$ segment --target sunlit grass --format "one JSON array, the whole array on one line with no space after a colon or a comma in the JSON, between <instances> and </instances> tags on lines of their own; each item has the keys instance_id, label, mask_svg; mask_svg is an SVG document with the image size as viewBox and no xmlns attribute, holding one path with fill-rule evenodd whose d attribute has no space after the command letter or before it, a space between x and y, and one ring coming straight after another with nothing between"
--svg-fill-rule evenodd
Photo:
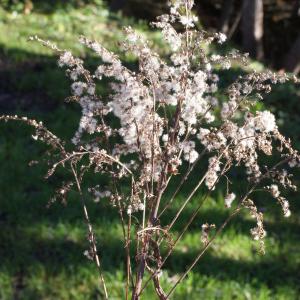
<instances>
[{"instance_id":1,"label":"sunlit grass","mask_svg":"<svg viewBox=\"0 0 300 300\"><path fill-rule=\"evenodd\" d=\"M81 208L76 194L72 193L67 206L57 203L46 209L48 201L67 175L61 172L47 182L43 179L48 167L43 163L29 168L28 163L34 159L43 157L46 148L30 139L31 129L15 124L0 124L0 260L0 300L17 299L103 299L99 288L96 268L83 254L88 247L86 226L83 221ZM16 101L13 111L42 120L53 132L69 140L76 129L79 116L78 109L72 104L68 107L61 102L69 93L68 83L62 70L57 70L54 53L36 43L28 42L28 37L35 34L55 42L62 48L70 48L80 56L87 57L92 67L96 65L97 59L76 42L79 35L83 34L99 40L112 50L118 50L117 43L122 35L120 25L134 25L140 32L149 36L152 41L159 41L159 34L148 30L144 23L124 18L119 15L110 15L104 6L89 5L80 9L58 10L48 14L33 12L29 16L17 15L0 9L0 32L5 34L0 34L0 56L5 66L0 72L2 78L0 86L3 93L12 93L16 96L30 95L39 99L37 107ZM249 231L254 222L245 212L228 226L194 270L175 292L173 299L299 299L299 281L300 257L299 220L296 201L292 201L292 206L296 213L288 220L281 217L280 207L258 198L260 204L266 211L266 255L262 256L257 252L258 245L251 239ZM125 266L121 227L118 221L118 213L105 203L96 204L88 197L88 204L96 233L105 276L113 299L124 299L124 286ZM206 200L201 211L189 231L178 245L174 254L167 262L162 275L163 286L168 290L179 275L183 273L201 248L201 225L206 222L220 224L229 215L223 204L223 190L219 190ZM174 217L176 209L185 198L187 190L197 182L193 177L182 193L178 196L172 209L167 212L167 218ZM179 218L172 233L175 238L188 218L187 212ZM193 212L203 197L203 192L199 192L186 209ZM279 91L271 103L275 106L286 90L292 95L293 90L288 89ZM153 288L149 284L144 299L155 299ZM134 57L123 56L127 64L134 64ZM56 104L45 110L45 102ZM295 136L299 128L290 132ZM225 81L236 74L230 73ZM282 118L284 125L288 118Z\"/></svg>"}]
</instances>

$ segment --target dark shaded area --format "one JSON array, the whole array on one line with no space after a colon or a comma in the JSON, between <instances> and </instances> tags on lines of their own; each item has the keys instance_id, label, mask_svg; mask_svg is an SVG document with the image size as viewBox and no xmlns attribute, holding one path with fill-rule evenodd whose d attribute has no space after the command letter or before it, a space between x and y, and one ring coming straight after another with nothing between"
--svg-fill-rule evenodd
<instances>
[{"instance_id":1,"label":"dark shaded area","mask_svg":"<svg viewBox=\"0 0 300 300\"><path fill-rule=\"evenodd\" d=\"M64 208L57 204L47 210L45 209L46 201L41 199L39 194L32 198L32 192L28 193L21 202L15 199L13 207L8 201L1 199L0 216L1 231L0 236L0 253L2 260L0 268L4 271L13 274L21 274L26 277L30 269L39 264L46 266L49 277L63 271L71 274L78 268L91 263L82 254L89 247L83 234L78 242L67 236L58 238L53 235L58 222L62 219L65 225L80 228L85 232L85 225L82 221L80 203L75 199L69 202L68 207ZM257 282L273 287L285 285L295 289L299 288L299 279L296 275L300 267L299 262L293 262L288 259L292 251L297 251L297 246L299 242L299 224L293 223L271 223L266 222L266 229L283 244L295 242L294 248L284 248L277 256L267 255L262 258L257 253L257 262L247 262L235 259L217 257L209 253L204 256L200 263L196 266L195 271L208 276L212 276L221 280L239 280L243 282ZM107 237L102 233L97 238L103 250L102 261L104 269L113 273L118 268L124 264L124 258L122 250L123 245L121 240L111 236ZM89 203L91 217L96 228L104 229L112 225L117 219L117 212L106 206ZM199 250L187 248L185 252L175 251L166 264L166 269L171 272L182 273L201 249L201 245L199 241ZM197 226L190 229L199 231L200 223L204 220L208 221L212 220L217 224L224 220L228 214L221 211L210 210L199 215ZM224 231L239 227L239 233L248 234L250 228L254 226L254 222L248 222L238 217ZM30 230L41 224L46 225L49 229L47 236L42 237ZM188 209L180 220L180 226L184 224L189 215ZM23 213L30 206L30 211ZM105 216L101 213L105 208ZM272 276L279 273L281 276ZM14 232L10 231L13 226Z\"/></svg>"},{"instance_id":2,"label":"dark shaded area","mask_svg":"<svg viewBox=\"0 0 300 300\"><path fill-rule=\"evenodd\" d=\"M66 76L63 69L58 68L57 63L57 57L53 56L38 55L18 49L6 49L4 45L0 45L0 111L4 113L15 113L16 111L31 112L35 110L42 111L51 111L59 107L70 94L70 81ZM300 126L295 126L295 124L300 124L299 91L300 84L288 83L275 85L272 92L266 96L263 103L270 108L278 117L282 132L286 134L298 144L300 141ZM245 75L245 71L239 68L234 68L227 71L218 71L217 73L223 79L220 83L220 89L225 88L241 75ZM86 66L91 70L95 70L99 63L98 57L92 56L85 57ZM134 70L136 66L133 62L129 65L127 62L126 66ZM103 94L105 88L105 82L99 83ZM16 57L22 57L22 61L18 63ZM231 49L230 48L221 50L225 53Z\"/></svg>"},{"instance_id":3,"label":"dark shaded area","mask_svg":"<svg viewBox=\"0 0 300 300\"><path fill-rule=\"evenodd\" d=\"M0 209L0 243L1 271L9 274L15 278L16 291L22 299L22 290L26 290L27 296L30 291L30 299L38 299L38 290L28 288L24 280L30 275L30 271L41 264L47 268L47 276L51 277L63 272L71 276L82 267L90 268L92 273L97 274L94 265L82 254L88 247L88 243L85 238L86 228L82 218L82 210L77 194L72 192L66 208L59 201L47 209L46 206L55 189L68 174L59 173L47 183L42 179L48 167L43 164L29 168L27 164L30 159L43 155L45 146L35 144L30 140L18 142L21 136L30 136L31 130L15 124L1 124L0 153L2 164L0 171L1 184ZM249 283L254 286L263 284L275 289L284 286L295 291L299 290L299 279L297 275L300 268L300 261L292 261L289 257L298 251L300 226L296 218L287 222L281 215L281 208L270 199L258 199L259 207L266 210L266 215L273 216L274 221L265 222L265 227L269 234L268 239L274 238L282 245L282 249L274 255L268 254L262 258L257 252L256 245L253 241L253 254L258 258L253 261L238 260L233 257L217 257L210 251L203 257L195 269L196 273L207 276L211 276L219 280L236 280L242 283ZM105 231L118 221L118 212L105 202L96 204L89 197L88 205L92 222L97 227L97 239L101 248L103 268L113 274L124 265L124 256L122 240L115 236L105 235ZM180 246L169 259L165 268L170 274L183 272L191 262L201 248L200 236L201 226L204 222L214 223L218 226L225 220L229 212L223 209L216 208L215 200L208 199L213 202L213 208L202 210L189 229L191 233L199 233L199 248L191 248L187 245L183 252ZM252 220L245 220L239 215L229 224L224 233L234 230L240 234L249 235L249 231L256 223ZM203 196L200 192L183 213L174 227L173 235L176 237ZM67 234L57 236L59 224L71 228L77 228L81 233L75 238ZM175 215L178 204L167 211L162 221L162 226ZM300 207L298 203L292 201L293 212L298 215ZM62 128L66 121L61 119L57 128ZM196 183L193 176L186 189ZM20 157L18 150L20 143L24 148ZM47 231L41 230L41 226L47 227ZM185 188L179 196L184 197ZM213 199L217 199L217 195L213 193ZM4 140L3 136L11 136ZM94 178L95 182L100 179ZM100 293L96 290L91 292ZM66 120L71 117L67 115Z\"/></svg>"},{"instance_id":4,"label":"dark shaded area","mask_svg":"<svg viewBox=\"0 0 300 300\"><path fill-rule=\"evenodd\" d=\"M287 53L290 50L298 36L300 23L299 10L299 0L284 0L280 1L272 0L263 0L263 46L265 54L263 61L271 67L279 69L285 67L284 60ZM243 17L242 12L242 7L245 1L231 0L203 0L201 1L195 1L195 12L199 17L201 25L206 29L214 31L224 31L235 44L239 47L243 47L242 40L243 42L242 21ZM152 21L156 18L155 17L168 11L167 0L160 0L156 1L146 0L113 0L108 2L113 10L120 10L127 15ZM260 56L255 58L262 58L262 54ZM255 1L249 1L250 4Z\"/></svg>"},{"instance_id":5,"label":"dark shaded area","mask_svg":"<svg viewBox=\"0 0 300 300\"><path fill-rule=\"evenodd\" d=\"M258 49L252 49L254 46L258 29L249 22L243 22L244 19L249 20L251 13L243 18L243 12L242 7L248 0L239 1L237 0L205 0L201 1L195 1L195 12L199 17L201 25L206 29L225 32L228 36L236 45L253 54L253 56L265 62L271 67L279 69L284 68L290 71L299 72L299 57L295 63L293 60L294 55L290 58L286 55L294 46L299 34L298 29L300 25L299 9L300 5L298 0L284 0L280 1L272 0L255 0L262 3L261 7L257 12L263 10L262 14L263 18L262 31L263 31L262 42L258 45ZM103 0L54 0L50 1L40 0L1 0L1 6L10 11L18 11L25 14L29 14L33 11L46 14L50 14L58 10L67 10L73 7L79 8L89 4L98 5L100 10L103 5ZM153 21L157 16L168 12L168 0L159 0L155 1L147 0L107 0L106 3L113 12L120 11L126 15L138 19L143 19ZM299 45L294 52L297 54ZM245 9L244 14L250 10ZM254 0L249 3L254 3Z\"/></svg>"},{"instance_id":6,"label":"dark shaded area","mask_svg":"<svg viewBox=\"0 0 300 300\"><path fill-rule=\"evenodd\" d=\"M50 56L37 56L30 52L23 51L19 49L6 49L4 45L0 45L0 63L1 67L0 72L0 110L3 112L11 112L20 110L25 112L37 109L47 111L55 109L69 94L69 89L68 80L63 71L57 67L57 61L56 57ZM18 63L18 57L22 58L22 62Z\"/></svg>"},{"instance_id":7,"label":"dark shaded area","mask_svg":"<svg viewBox=\"0 0 300 300\"><path fill-rule=\"evenodd\" d=\"M41 263L46 266L50 274L57 274L63 270L71 273L81 266L90 263L82 254L87 248L88 244L85 238L86 227L82 219L82 210L77 194L72 193L66 208L60 203L54 203L50 208L46 208L49 199L53 194L56 187L60 186L62 179L69 175L59 173L47 183L42 178L48 168L44 164L29 168L26 164L29 160L43 154L45 146L38 146L28 139L26 143L22 142L24 149L23 156L18 156L18 152L2 150L0 156L3 163L0 172L1 183L0 214L0 254L2 261L0 268L14 274L22 273L24 277L30 271L26 267ZM285 276L285 284L293 288L299 287L299 279L296 275L300 267L299 261L289 261L290 251L297 251L299 240L300 225L296 218L287 222L282 218L281 208L270 199L254 198L269 216L273 216L275 222L265 221L266 230L271 234L268 238L273 237L283 245L287 244L295 246L283 247L278 256L266 255L263 259L258 255L257 263L238 261L234 259L214 257L208 253L196 268L197 272L223 279L237 279L246 282L256 280L271 287L282 284L281 277L272 276L275 271ZM124 263L121 240L115 237L103 235L104 231L118 221L118 211L106 203L93 203L88 196L88 205L92 222L102 232L98 236L98 241L103 251L103 268L112 272ZM200 213L189 229L191 233L200 233L201 224L205 222L214 223L218 226L228 217L229 212L223 209L207 208ZM197 250L187 248L187 252L176 251L168 261L166 268L172 272L183 272L196 255ZM30 136L30 130L14 124L1 124L0 128L3 135L11 134L11 138L4 140L0 137L0 144L11 149L15 136ZM173 229L174 238L178 234L204 195L200 192L179 218ZM252 220L245 220L239 215L230 223L225 232L238 228L237 233L248 235L250 230L256 223ZM61 222L68 227L83 229L78 241L67 235L59 237L55 236L55 230ZM177 204L168 210L162 220L162 226L175 216ZM37 234L36 228L43 224L49 228L46 235ZM292 200L293 210L295 214L299 213L299 204ZM179 196L184 198L185 188ZM192 179L189 183L189 187L195 184ZM96 183L100 178L94 178ZM218 197L212 194L214 200ZM199 250L201 244L199 239ZM7 156L3 157L4 152ZM207 201L216 201L209 199Z\"/></svg>"}]
</instances>

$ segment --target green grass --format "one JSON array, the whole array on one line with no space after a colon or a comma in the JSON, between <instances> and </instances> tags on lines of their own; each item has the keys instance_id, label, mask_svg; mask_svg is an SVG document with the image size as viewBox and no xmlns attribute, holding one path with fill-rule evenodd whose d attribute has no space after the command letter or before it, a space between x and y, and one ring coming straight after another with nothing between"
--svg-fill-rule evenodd
<instances>
[{"instance_id":1,"label":"green grass","mask_svg":"<svg viewBox=\"0 0 300 300\"><path fill-rule=\"evenodd\" d=\"M81 207L76 193L72 193L65 208L61 203L54 203L50 208L46 208L48 201L68 174L60 172L48 181L43 179L48 167L43 163L29 167L28 163L34 159L43 157L46 147L30 139L31 130L19 124L1 124L0 126L0 282L0 299L103 299L102 291L98 289L97 272L93 263L86 259L83 253L88 247L86 239L86 227L83 221ZM58 70L52 52L36 43L28 43L27 36L36 34L58 43L61 48L71 48L75 53L87 58L91 67L96 66L98 59L75 42L80 33L97 39L113 50L117 50L116 42L121 36L120 26L131 24L155 41L159 40L159 34L149 31L145 25L117 15L110 15L104 6L88 5L80 8L57 9L51 12L36 11L27 16L13 14L0 8L0 32L6 32L0 35L0 62L2 67L0 73L0 94L10 94L13 102L1 104L3 112L26 114L43 121L53 132L66 139L70 139L77 125L79 114L76 106L63 104L62 100L69 94L69 87L62 70ZM293 214L290 219L283 219L280 207L263 196L256 199L261 207L265 209L267 237L266 242L266 255L262 256L257 251L257 245L251 240L249 230L254 224L247 214L240 215L229 225L185 281L176 290L173 299L299 299L300 241L299 230L300 222L297 196L291 195ZM106 203L95 204L89 197L88 205L96 232L105 276L112 299L124 299L124 259L122 235L117 212ZM217 190L207 202L188 233L180 243L174 255L168 260L162 276L163 287L168 289L192 261L201 247L200 234L202 224L206 222L221 224L228 214L224 207L222 190ZM265 105L272 108L281 118L281 128L299 141L299 126L292 126L291 119L297 123L299 108L295 105L297 91L287 84L269 98ZM186 221L189 213L196 207L202 192L190 203L172 232L175 236ZM184 195L197 179L193 178L176 200L177 204L184 199ZM149 286L143 299L155 299L153 288ZM166 222L175 214L176 204L162 221ZM133 63L133 57L123 57L129 65ZM290 102L282 101L288 93ZM229 72L228 79L235 75Z\"/></svg>"},{"instance_id":2,"label":"green grass","mask_svg":"<svg viewBox=\"0 0 300 300\"><path fill-rule=\"evenodd\" d=\"M46 166L42 165L29 168L27 165L30 160L37 157L43 153L44 147L35 144L27 137L31 131L14 124L1 124L1 169L0 222L1 226L0 239L0 255L1 259L0 270L0 299L12 299L18 295L19 299L101 299L101 294L97 286L97 272L94 265L82 255L88 245L85 239L86 228L83 222L80 204L75 194L70 197L67 207L57 202L47 210L46 205L55 188L60 184L61 179L58 175L49 182L45 182L42 178L46 171ZM299 284L297 273L300 264L299 247L299 218L296 214L287 220L280 217L280 207L266 204L266 227L268 234L266 241L266 256L261 256L257 251L257 246L249 237L249 229L255 224L246 214L239 217L228 227L199 264L175 293L174 299L297 299ZM95 225L106 278L114 299L123 299L124 260L121 230L117 220L117 212L104 203L98 204L88 201L92 220ZM201 247L200 230L202 222L213 222L219 225L229 213L223 207L222 193L218 192L206 204L188 233L179 245L173 257L169 259L163 274L163 286L169 288L171 284L193 259ZM177 233L188 217L188 212L197 206L197 197L191 204L172 233ZM153 291L150 287L144 299L155 299ZM55 125L57 132L64 127L65 119ZM175 208L168 212L167 218L175 214ZM176 201L182 200L184 195L180 195Z\"/></svg>"},{"instance_id":3,"label":"green grass","mask_svg":"<svg viewBox=\"0 0 300 300\"><path fill-rule=\"evenodd\" d=\"M118 41L122 40L122 27L132 25L142 34L147 34L151 41L156 42L156 47L160 49L159 36L156 32L150 32L144 22L126 18L116 14L112 14L102 5L87 5L79 8L70 7L66 10L58 9L52 13L46 14L39 11L33 12L29 15L15 14L0 8L0 32L6 33L0 35L0 51L1 63L0 78L5 78L5 82L1 79L0 86L1 90L9 93L16 92L30 95L31 100L39 107L43 107L45 103L55 105L69 95L69 86L63 71L58 69L56 55L49 49L36 42L27 41L29 37L36 35L45 40L49 40L57 45L61 49L70 49L75 54L85 58L87 63L92 68L96 68L99 58L90 52L77 41L82 34L100 42L111 50L120 54L122 58L126 58L127 64L133 64L134 57L118 52ZM16 103L20 106L24 109L23 103Z\"/></svg>"}]
</instances>

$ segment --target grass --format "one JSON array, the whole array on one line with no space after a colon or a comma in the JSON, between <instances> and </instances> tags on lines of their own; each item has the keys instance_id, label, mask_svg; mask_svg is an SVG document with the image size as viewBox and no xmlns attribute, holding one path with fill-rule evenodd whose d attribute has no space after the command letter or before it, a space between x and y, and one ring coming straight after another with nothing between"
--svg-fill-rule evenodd
<instances>
[{"instance_id":1,"label":"grass","mask_svg":"<svg viewBox=\"0 0 300 300\"><path fill-rule=\"evenodd\" d=\"M28 163L33 159L43 157L46 149L43 145L34 143L30 138L31 130L18 124L0 124L0 226L0 299L102 299L102 292L98 289L97 272L93 264L83 256L83 252L88 248L85 225L82 220L82 212L76 193L72 194L65 208L60 202L46 208L49 199L67 174L61 172L46 182L43 178L48 168L43 163L29 167ZM69 87L62 70L57 69L54 54L37 44L27 42L27 36L36 34L59 43L61 48L70 48L78 54L87 58L93 68L98 60L74 42L80 34L99 39L111 49L116 49L116 42L121 35L120 25L134 24L134 20L126 19L118 15L110 15L104 6L87 5L79 9L70 7L66 10L61 8L48 13L38 11L26 16L13 14L0 8L0 32L6 32L0 36L0 57L1 67L0 98L7 94L11 103L0 101L0 107L3 112L26 114L41 120L54 132L67 139L71 138L79 118L77 107L60 103L69 93ZM257 245L251 240L249 232L254 223L246 214L239 216L230 224L186 280L176 290L173 299L300 299L300 272L299 207L295 194L292 199L293 217L284 220L279 206L272 203L269 198L256 198L265 211L267 236L265 257L257 253ZM92 220L95 226L106 279L113 299L124 299L124 259L121 229L118 223L117 212L109 207L107 203L95 203L89 198L88 204ZM201 225L206 222L220 224L229 213L224 207L222 190L218 190L206 203L190 230L167 263L163 273L163 287L168 288L192 261L201 247L200 237ZM296 138L300 127L292 127L290 120L297 121L299 117L294 112L300 110L295 104L296 90L287 85L266 102L281 118L281 128ZM177 233L199 201L200 192L191 203L174 228L173 235ZM148 30L143 23L137 23L138 29L155 41L159 38L157 34ZM143 299L155 299L153 288L149 286ZM186 189L176 199L177 203L183 200ZM175 213L175 207L165 217L170 219ZM134 62L131 57L123 57L129 65ZM286 103L281 98L288 93L290 102Z\"/></svg>"}]
</instances>

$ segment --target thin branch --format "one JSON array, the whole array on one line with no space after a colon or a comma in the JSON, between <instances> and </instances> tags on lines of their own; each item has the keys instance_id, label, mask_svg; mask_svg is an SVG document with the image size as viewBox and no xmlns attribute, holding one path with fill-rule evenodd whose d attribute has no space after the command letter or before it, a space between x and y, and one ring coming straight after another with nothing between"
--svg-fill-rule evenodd
<instances>
[{"instance_id":1,"label":"thin branch","mask_svg":"<svg viewBox=\"0 0 300 300\"><path fill-rule=\"evenodd\" d=\"M216 238L223 230L233 217L240 212L243 201L246 200L253 191L257 185L257 183L255 183L251 188L251 189L247 191L245 195L241 199L237 207L223 223L219 228L214 235L203 248L196 257L192 263L186 271L181 276L176 282L167 295L167 299L169 298L174 291L178 284L182 282L182 281L193 268L211 245Z\"/></svg>"},{"instance_id":2,"label":"thin branch","mask_svg":"<svg viewBox=\"0 0 300 300\"><path fill-rule=\"evenodd\" d=\"M167 209L168 209L174 200L178 193L181 189L184 183L187 179L190 174L193 170L196 165L206 152L206 148L205 148L194 163L191 165L189 167L187 171L183 177L182 177L181 181L177 187L175 191L168 202L167 202L165 206L162 210L158 216L159 219L165 211Z\"/></svg>"},{"instance_id":3,"label":"thin branch","mask_svg":"<svg viewBox=\"0 0 300 300\"><path fill-rule=\"evenodd\" d=\"M175 289L182 281L193 268L211 245L217 236L222 232L225 227L234 216L240 211L240 207L239 207L234 210L234 211L224 222L220 227L213 237L210 240L200 252L194 260L193 262L182 276L177 280L175 284L168 293L166 297L167 300L170 296L171 296Z\"/></svg>"},{"instance_id":4,"label":"thin branch","mask_svg":"<svg viewBox=\"0 0 300 300\"><path fill-rule=\"evenodd\" d=\"M163 266L171 254L172 254L175 247L182 237L187 230L198 214L202 206L218 182L221 177L223 176L223 172L226 168L224 166L223 170L216 180L213 186L209 189L205 195L201 200L200 203L192 215L189 220L185 225L183 229L171 246L168 252L163 260L152 276L149 277L146 281L140 293L141 294L155 274L156 275L161 271ZM161 239L159 243L163 242L162 241Z\"/></svg>"},{"instance_id":5,"label":"thin branch","mask_svg":"<svg viewBox=\"0 0 300 300\"><path fill-rule=\"evenodd\" d=\"M71 167L76 183L78 191L80 195L80 199L82 206L85 220L87 224L89 235L89 241L91 244L95 261L95 262L97 266L100 278L101 283L103 287L105 296L105 299L108 299L108 295L106 286L104 278L101 269L100 259L99 258L97 248L94 231L90 220L86 204L83 195L77 173L74 166L72 162L71 163Z\"/></svg>"}]
</instances>

